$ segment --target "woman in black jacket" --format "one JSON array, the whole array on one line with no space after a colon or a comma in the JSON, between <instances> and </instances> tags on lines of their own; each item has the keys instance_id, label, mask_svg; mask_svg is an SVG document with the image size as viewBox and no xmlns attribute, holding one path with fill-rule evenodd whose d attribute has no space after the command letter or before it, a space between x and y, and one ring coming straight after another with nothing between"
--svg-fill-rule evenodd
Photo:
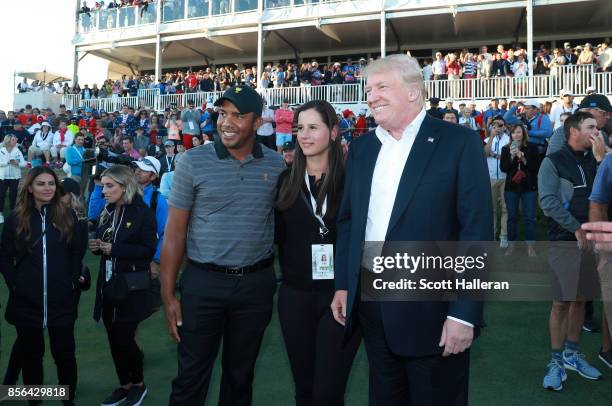
<instances>
[{"instance_id":1,"label":"woman in black jacket","mask_svg":"<svg viewBox=\"0 0 612 406\"><path fill-rule=\"evenodd\" d=\"M280 175L275 224L275 238L278 245L283 282L279 290L278 306L279 318L295 383L295 395L296 405L338 406L344 404L345 387L355 354L360 344L360 336L357 332L344 345L344 328L334 320L330 307L334 294L334 272L333 267L336 236L335 218L341 200L344 172L344 163L340 137L338 133L338 120L333 107L325 101L316 100L304 104L295 112L294 123L297 128L297 142L293 166Z\"/></svg>"},{"instance_id":2,"label":"woman in black jacket","mask_svg":"<svg viewBox=\"0 0 612 406\"><path fill-rule=\"evenodd\" d=\"M536 237L536 225L535 221L537 196L537 179L539 167L539 155L536 149L528 147L528 136L526 127L521 124L510 127L512 141L501 149L500 169L506 173L505 192L505 200L507 208L508 220L507 226L509 245L506 255L511 255L514 251L516 241L518 237L518 221L519 201L521 202L525 228L525 239L528 250L528 255L532 257L536 255L534 246Z\"/></svg>"},{"instance_id":3,"label":"woman in black jacket","mask_svg":"<svg viewBox=\"0 0 612 406\"><path fill-rule=\"evenodd\" d=\"M30 171L24 180L15 209L8 218L2 233L2 270L9 289L9 296L5 319L17 329L17 358L22 368L24 385L41 385L43 381L44 328L48 330L51 352L56 363L59 385L69 385L69 399L64 404L72 404L77 382L77 367L75 355L74 325L77 314L77 306L80 290L78 282L81 270L81 264L86 248L84 230L79 225L76 215L69 207L60 202L61 192L56 174L50 168L36 167ZM38 404L40 401L30 401L30 404Z\"/></svg>"},{"instance_id":4,"label":"woman in black jacket","mask_svg":"<svg viewBox=\"0 0 612 406\"><path fill-rule=\"evenodd\" d=\"M107 204L101 215L94 237L89 240L89 246L94 254L101 255L99 273L97 283L94 317L97 322L102 318L107 332L113 359L120 384L118 388L102 402L102 405L115 405L125 400L128 405L139 405L147 392L144 382L143 367L144 355L135 341L137 325L156 311L160 306L159 283L158 279L151 279L150 264L155 253L157 241L155 213L143 202L132 168L116 165L102 173L103 192Z\"/></svg>"}]
</instances>

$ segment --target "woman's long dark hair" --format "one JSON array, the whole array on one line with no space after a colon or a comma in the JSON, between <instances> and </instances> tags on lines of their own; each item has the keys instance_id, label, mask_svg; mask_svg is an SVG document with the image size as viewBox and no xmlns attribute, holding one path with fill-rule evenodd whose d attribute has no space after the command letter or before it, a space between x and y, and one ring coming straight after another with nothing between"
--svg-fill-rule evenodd
<instances>
[{"instance_id":1,"label":"woman's long dark hair","mask_svg":"<svg viewBox=\"0 0 612 406\"><path fill-rule=\"evenodd\" d=\"M46 167L39 166L30 170L24 180L19 192L15 207L16 225L16 232L17 236L27 241L31 240L31 218L35 208L35 202L32 193L28 190L38 176L45 174L53 176L56 186L56 191L50 203L49 210L51 221L54 227L60 231L61 238L67 242L71 241L74 221L70 208L61 203L60 199L63 194L58 178L53 170Z\"/></svg>"},{"instance_id":2,"label":"woman's long dark hair","mask_svg":"<svg viewBox=\"0 0 612 406\"><path fill-rule=\"evenodd\" d=\"M339 202L344 176L344 158L341 145L341 137L339 133L335 140L330 139L333 128L338 128L338 120L335 110L328 102L321 100L313 100L304 104L297 109L294 115L293 128L297 127L299 116L302 112L313 109L320 115L322 121L329 130L330 136L328 147L328 168L322 182L318 188L318 193L316 198L318 215L320 214L325 197L327 196L327 213L334 214ZM301 192L306 168L306 158L298 143L296 143L293 163L290 174L279 187L279 191L276 206L280 211L286 210L293 205Z\"/></svg>"}]
</instances>

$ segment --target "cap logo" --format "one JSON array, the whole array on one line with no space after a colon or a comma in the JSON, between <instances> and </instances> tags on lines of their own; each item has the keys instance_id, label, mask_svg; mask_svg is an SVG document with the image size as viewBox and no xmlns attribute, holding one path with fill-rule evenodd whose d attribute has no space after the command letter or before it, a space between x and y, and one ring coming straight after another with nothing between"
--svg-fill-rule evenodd
<instances>
[{"instance_id":1,"label":"cap logo","mask_svg":"<svg viewBox=\"0 0 612 406\"><path fill-rule=\"evenodd\" d=\"M235 93L237 94L241 92L242 90L242 88L240 87L236 87L235 89Z\"/></svg>"}]
</instances>

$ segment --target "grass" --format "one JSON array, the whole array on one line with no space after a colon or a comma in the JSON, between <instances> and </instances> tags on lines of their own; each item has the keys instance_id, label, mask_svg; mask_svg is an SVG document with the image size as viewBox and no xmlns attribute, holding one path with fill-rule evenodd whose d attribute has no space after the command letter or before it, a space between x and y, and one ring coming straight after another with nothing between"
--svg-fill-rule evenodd
<instances>
[{"instance_id":1,"label":"grass","mask_svg":"<svg viewBox=\"0 0 612 406\"><path fill-rule=\"evenodd\" d=\"M605 370L603 365L596 357L601 338L600 334L584 333L581 342L582 350L590 362L603 372L603 380L589 381L570 371L562 392L543 391L541 384L546 365L550 358L548 331L549 302L499 302L485 304L486 327L472 349L470 387L470 405L481 406L495 405L582 406L609 404L612 397L612 370ZM118 384L103 325L95 323L92 317L95 294L92 289L82 295L76 327L77 353L79 376L76 403L80 405L98 405ZM293 404L293 385L291 373L275 308L274 315L265 335L255 372L253 404L257 406L289 406ZM168 403L171 382L177 371L176 345L168 336L162 310L139 325L138 340L145 352L145 380L149 391L144 403L148 405L163 405ZM356 356L347 389L346 406L366 406L368 397L368 364L363 345ZM15 336L15 329L3 320L0 329L2 339L1 348L0 371L4 372ZM220 365L217 359L210 387L206 406L217 405L220 380ZM55 367L47 344L45 359L45 384L57 384ZM89 254L86 258L94 281L97 275L97 258ZM546 240L541 214L538 210L538 241ZM0 283L0 303L5 307L8 295L5 284ZM601 315L601 306L596 303L596 314ZM49 401L44 404L61 404ZM15 401L15 405L27 403Z\"/></svg>"},{"instance_id":2,"label":"grass","mask_svg":"<svg viewBox=\"0 0 612 406\"><path fill-rule=\"evenodd\" d=\"M606 380L612 379L612 371L603 369L595 355L599 347L600 334L584 333L581 345L587 356L604 374L604 381L588 381L571 372L561 393L544 391L541 387L542 374L549 359L547 324L549 303L502 302L487 304L485 309L488 326L472 348L470 405L599 405L608 404L612 396L612 388ZM92 318L94 291L87 291L82 296L76 328L79 383L76 402L80 405L97 405L118 384L103 326L94 322ZM145 352L145 380L150 390L145 403L149 405L167 405L171 382L176 372L176 347L167 334L162 311L141 324L137 337ZM254 405L292 405L293 387L291 374L276 313L266 333L256 367L254 386ZM367 405L368 367L363 345L355 360L347 390L346 405ZM4 322L1 327L2 336L0 370L4 371L15 335L13 327ZM207 405L217 405L220 369L217 363L211 383ZM55 368L47 346L45 358L45 384L56 383ZM94 276L97 274L96 259L88 255L87 260ZM7 298L6 287L2 284L0 291L0 302L5 305Z\"/></svg>"}]
</instances>

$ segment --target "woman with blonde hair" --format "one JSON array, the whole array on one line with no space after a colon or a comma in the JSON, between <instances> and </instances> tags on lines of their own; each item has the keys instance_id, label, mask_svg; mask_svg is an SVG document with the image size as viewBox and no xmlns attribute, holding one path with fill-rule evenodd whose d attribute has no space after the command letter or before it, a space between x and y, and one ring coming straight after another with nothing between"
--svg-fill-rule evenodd
<instances>
[{"instance_id":1,"label":"woman with blonde hair","mask_svg":"<svg viewBox=\"0 0 612 406\"><path fill-rule=\"evenodd\" d=\"M17 195L18 185L21 178L21 168L26 167L26 162L21 151L17 147L18 138L10 133L4 137L3 145L0 149L0 224L4 222L3 210L7 189L9 193L9 199L10 209L13 210L15 206Z\"/></svg>"},{"instance_id":2,"label":"woman with blonde hair","mask_svg":"<svg viewBox=\"0 0 612 406\"><path fill-rule=\"evenodd\" d=\"M160 307L159 281L153 277L150 271L150 264L155 253L157 241L155 213L144 202L132 169L126 166L116 165L104 171L101 178L102 191L107 203L100 217L94 236L89 241L89 247L94 254L100 256L100 265L97 283L94 316L95 321L102 319L106 329L114 364L120 385L100 404L105 405L116 405L124 401L131 405L136 405L141 403L147 392L144 382L143 364L144 354L136 343L135 336L138 324L154 313Z\"/></svg>"},{"instance_id":3,"label":"woman with blonde hair","mask_svg":"<svg viewBox=\"0 0 612 406\"><path fill-rule=\"evenodd\" d=\"M586 43L583 49L578 58L577 63L579 65L589 65L594 63L595 61L595 54L593 50L593 46L589 43Z\"/></svg>"},{"instance_id":4,"label":"woman with blonde hair","mask_svg":"<svg viewBox=\"0 0 612 406\"><path fill-rule=\"evenodd\" d=\"M76 320L81 263L85 252L85 237L74 212L60 201L62 193L57 176L52 169L45 167L34 167L27 175L20 190L15 208L8 217L2 232L2 254L1 269L9 289L9 296L5 319L17 329L16 358L23 371L23 382L27 385L41 385L43 381L43 357L45 349L44 330L48 330L50 349L56 365L59 385L69 385L69 399L64 404L73 404L77 381L77 366L75 354L74 324Z\"/></svg>"}]
</instances>

